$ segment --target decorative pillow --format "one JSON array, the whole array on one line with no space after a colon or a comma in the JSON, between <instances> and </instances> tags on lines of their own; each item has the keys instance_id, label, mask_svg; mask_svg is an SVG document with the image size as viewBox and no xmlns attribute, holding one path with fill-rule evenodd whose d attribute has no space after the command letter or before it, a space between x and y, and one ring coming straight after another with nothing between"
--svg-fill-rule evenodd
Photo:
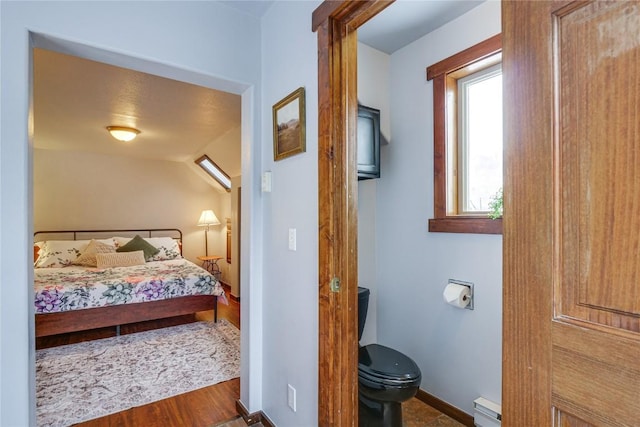
<instances>
[{"instance_id":1,"label":"decorative pillow","mask_svg":"<svg viewBox=\"0 0 640 427\"><path fill-rule=\"evenodd\" d=\"M149 259L149 261L160 261L176 259L182 258L179 245L178 240L170 237L153 237L144 239L151 244L160 251Z\"/></svg>"},{"instance_id":2,"label":"decorative pillow","mask_svg":"<svg viewBox=\"0 0 640 427\"><path fill-rule=\"evenodd\" d=\"M50 240L42 243L38 254L38 258L34 265L35 268L54 268L65 267L73 264L76 259L86 248L89 242L88 240Z\"/></svg>"},{"instance_id":3,"label":"decorative pillow","mask_svg":"<svg viewBox=\"0 0 640 427\"><path fill-rule=\"evenodd\" d=\"M91 240L87 247L83 252L73 263L75 265L81 265L91 267L97 267L97 261L96 254L101 253L115 253L116 249L114 244L106 244L95 240Z\"/></svg>"},{"instance_id":4,"label":"decorative pillow","mask_svg":"<svg viewBox=\"0 0 640 427\"><path fill-rule=\"evenodd\" d=\"M155 255L158 254L159 250L144 239L141 236L137 235L123 246L117 248L115 252L131 252L141 250L144 252L144 256L146 260L148 260Z\"/></svg>"},{"instance_id":5,"label":"decorative pillow","mask_svg":"<svg viewBox=\"0 0 640 427\"><path fill-rule=\"evenodd\" d=\"M96 253L97 267L100 268L125 267L145 264L145 255L143 250L137 250L139 251L103 253Z\"/></svg>"},{"instance_id":6,"label":"decorative pillow","mask_svg":"<svg viewBox=\"0 0 640 427\"><path fill-rule=\"evenodd\" d=\"M34 244L33 250L34 250L33 254L34 266L37 261L39 257L39 253L41 248L41 245L45 242L38 242Z\"/></svg>"}]
</instances>

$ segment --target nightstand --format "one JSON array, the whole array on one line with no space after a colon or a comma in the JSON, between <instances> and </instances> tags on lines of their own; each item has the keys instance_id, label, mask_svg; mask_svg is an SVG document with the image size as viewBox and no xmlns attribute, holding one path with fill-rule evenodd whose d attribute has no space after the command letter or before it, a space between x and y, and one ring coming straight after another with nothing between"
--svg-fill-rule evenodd
<instances>
[{"instance_id":1,"label":"nightstand","mask_svg":"<svg viewBox=\"0 0 640 427\"><path fill-rule=\"evenodd\" d=\"M217 263L223 257L215 255L210 256L199 256L196 258L202 262L202 267L211 273L219 281L221 276L221 271Z\"/></svg>"}]
</instances>

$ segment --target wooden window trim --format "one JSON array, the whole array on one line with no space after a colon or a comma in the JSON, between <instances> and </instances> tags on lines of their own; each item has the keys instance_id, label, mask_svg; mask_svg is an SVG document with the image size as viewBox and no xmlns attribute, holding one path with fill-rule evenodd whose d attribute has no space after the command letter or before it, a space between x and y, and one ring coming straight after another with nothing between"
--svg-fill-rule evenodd
<instances>
[{"instance_id":1,"label":"wooden window trim","mask_svg":"<svg viewBox=\"0 0 640 427\"><path fill-rule=\"evenodd\" d=\"M433 80L434 132L434 218L429 220L429 232L440 232L490 234L502 234L502 218L494 220L487 217L475 216L448 215L447 199L452 197L448 193L447 180L452 179L448 174L447 161L447 147L448 141L454 141L456 137L454 129L447 130L447 109L446 100L448 91L456 91L456 76L455 72L463 70L470 65L500 52L502 48L501 33L426 68L427 70L427 80Z\"/></svg>"}]
</instances>

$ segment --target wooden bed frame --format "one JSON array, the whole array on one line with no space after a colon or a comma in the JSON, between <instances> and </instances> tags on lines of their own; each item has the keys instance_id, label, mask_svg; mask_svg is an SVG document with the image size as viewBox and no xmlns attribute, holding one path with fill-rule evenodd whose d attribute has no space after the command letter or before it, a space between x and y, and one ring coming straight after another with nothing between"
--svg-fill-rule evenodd
<instances>
[{"instance_id":1,"label":"wooden bed frame","mask_svg":"<svg viewBox=\"0 0 640 427\"><path fill-rule=\"evenodd\" d=\"M59 334L114 326L118 327L126 324L178 316L214 309L214 321L217 322L217 296L211 295L191 295L163 300L139 303L134 303L92 308L64 312L35 314L35 321L36 338ZM57 236L55 240L77 240L95 238L106 238L115 236L132 237L136 234L145 234L149 237L171 237L179 241L181 253L182 251L182 232L178 229L142 229L138 230L69 230L39 231L34 234L34 243L37 236ZM59 237L64 235L73 237L65 239Z\"/></svg>"}]
</instances>

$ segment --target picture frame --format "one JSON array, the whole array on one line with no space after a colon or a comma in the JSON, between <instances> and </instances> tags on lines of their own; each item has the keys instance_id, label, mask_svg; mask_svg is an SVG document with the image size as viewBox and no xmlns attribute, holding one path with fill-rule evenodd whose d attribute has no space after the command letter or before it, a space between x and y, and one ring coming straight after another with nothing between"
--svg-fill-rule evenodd
<instances>
[{"instance_id":1,"label":"picture frame","mask_svg":"<svg viewBox=\"0 0 640 427\"><path fill-rule=\"evenodd\" d=\"M273 106L273 138L274 162L306 151L305 120L306 115L305 110L305 91L304 87L300 87L288 95Z\"/></svg>"}]
</instances>

